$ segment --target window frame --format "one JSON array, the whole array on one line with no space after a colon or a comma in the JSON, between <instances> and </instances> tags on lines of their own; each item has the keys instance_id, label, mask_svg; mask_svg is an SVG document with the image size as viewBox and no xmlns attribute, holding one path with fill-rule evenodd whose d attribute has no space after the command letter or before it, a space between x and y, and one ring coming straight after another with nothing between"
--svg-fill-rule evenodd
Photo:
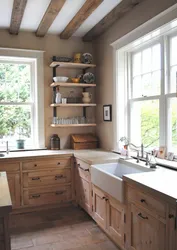
<instances>
[{"instance_id":1,"label":"window frame","mask_svg":"<svg viewBox=\"0 0 177 250\"><path fill-rule=\"evenodd\" d=\"M22 102L4 102L0 103L0 104L7 105L30 105L31 107L31 120L32 124L31 129L31 135L33 142L32 149L40 149L45 148L45 144L44 123L44 90L43 59L43 55L44 51L38 51L18 49L12 49L0 48L0 62L14 63L21 64L30 64L31 66L31 101L26 103ZM40 113L40 118L39 116Z\"/></svg>"}]
</instances>

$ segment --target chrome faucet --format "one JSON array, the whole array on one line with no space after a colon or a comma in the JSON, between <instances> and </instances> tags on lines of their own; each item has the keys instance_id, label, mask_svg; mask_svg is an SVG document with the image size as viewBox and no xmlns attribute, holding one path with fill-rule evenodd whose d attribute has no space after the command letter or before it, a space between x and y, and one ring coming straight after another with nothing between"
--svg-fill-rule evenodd
<instances>
[{"instance_id":1,"label":"chrome faucet","mask_svg":"<svg viewBox=\"0 0 177 250\"><path fill-rule=\"evenodd\" d=\"M6 152L8 155L10 151L9 148L8 141L6 141Z\"/></svg>"},{"instance_id":2,"label":"chrome faucet","mask_svg":"<svg viewBox=\"0 0 177 250\"><path fill-rule=\"evenodd\" d=\"M146 161L145 165L148 166L149 164L149 157L147 152L146 155Z\"/></svg>"},{"instance_id":3,"label":"chrome faucet","mask_svg":"<svg viewBox=\"0 0 177 250\"><path fill-rule=\"evenodd\" d=\"M139 151L137 151L137 161L135 162L139 163L140 159L139 155Z\"/></svg>"},{"instance_id":4,"label":"chrome faucet","mask_svg":"<svg viewBox=\"0 0 177 250\"><path fill-rule=\"evenodd\" d=\"M141 158L144 158L144 146L142 142L141 147Z\"/></svg>"}]
</instances>

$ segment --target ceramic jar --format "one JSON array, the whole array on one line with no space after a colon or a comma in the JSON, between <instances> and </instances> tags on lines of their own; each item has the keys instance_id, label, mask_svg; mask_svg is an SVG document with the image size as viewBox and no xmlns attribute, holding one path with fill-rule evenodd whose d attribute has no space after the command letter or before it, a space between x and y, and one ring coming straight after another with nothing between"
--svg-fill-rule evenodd
<instances>
[{"instance_id":1,"label":"ceramic jar","mask_svg":"<svg viewBox=\"0 0 177 250\"><path fill-rule=\"evenodd\" d=\"M87 92L84 92L82 93L83 97L82 99L83 103L90 103L91 101L91 97L92 97L91 93Z\"/></svg>"}]
</instances>

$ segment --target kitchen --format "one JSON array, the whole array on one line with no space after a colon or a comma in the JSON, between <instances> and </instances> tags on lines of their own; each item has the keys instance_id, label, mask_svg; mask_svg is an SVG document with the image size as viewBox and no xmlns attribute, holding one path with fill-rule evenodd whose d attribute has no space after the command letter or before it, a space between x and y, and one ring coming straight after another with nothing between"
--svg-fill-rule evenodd
<instances>
[{"instance_id":1,"label":"kitchen","mask_svg":"<svg viewBox=\"0 0 177 250\"><path fill-rule=\"evenodd\" d=\"M176 69L175 56L176 2L172 0L168 1L151 0L137 1L73 1L39 1L9 1L0 3L2 13L0 21L0 58L1 70L0 74L1 90L1 121L0 196L0 249L26 249L30 250L41 249L135 249L139 250L154 249L176 249L176 166L175 158L176 142L176 132L171 133L172 122L174 132L177 118L175 112L176 97L175 79ZM131 54L136 67L132 66L133 89L131 102L136 110L126 112L123 101L126 94L126 82L125 71L124 54ZM147 127L146 119L144 128L138 115L149 108L154 111L148 118L156 127ZM146 151L153 148L158 169L151 169L149 165L152 155L147 155ZM157 87L147 85L147 79L151 73L157 83ZM73 144L79 144L82 150L75 149L71 142L73 135L79 135L79 141L74 139ZM145 81L143 88L136 88L140 74ZM66 83L56 81L52 78L62 76L69 78ZM167 53L168 49L172 51L169 60L161 60L163 54ZM138 104L143 100L149 103L143 111ZM74 81L89 72L90 79ZM89 100L83 101L82 92L89 92ZM163 90L171 78L169 91L165 95ZM130 139L127 145L119 139L125 136ZM142 138L144 147L143 162L141 158L141 142ZM164 98L168 98L170 107L165 106ZM61 61L61 56L65 59L72 58L71 62ZM165 71L169 73L169 77L160 77ZM56 92L62 94L56 103ZM142 72L138 73L139 65L142 65ZM88 135L90 141L81 138ZM82 147L89 143L88 150ZM116 153L121 147L121 155ZM148 143L153 146L147 149ZM129 119L135 115L137 119ZM152 67L149 74L148 67ZM29 128L28 121L32 121ZM141 55L141 64L138 60ZM33 11L35 15L31 18Z\"/></svg>"}]
</instances>

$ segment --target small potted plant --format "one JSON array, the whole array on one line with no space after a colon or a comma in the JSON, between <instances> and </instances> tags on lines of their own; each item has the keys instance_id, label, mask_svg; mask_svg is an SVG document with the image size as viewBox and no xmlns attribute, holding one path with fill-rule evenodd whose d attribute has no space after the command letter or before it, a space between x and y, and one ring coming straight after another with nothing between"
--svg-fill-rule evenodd
<instances>
[{"instance_id":1,"label":"small potted plant","mask_svg":"<svg viewBox=\"0 0 177 250\"><path fill-rule=\"evenodd\" d=\"M129 143L129 139L128 138L124 136L125 137L121 137L120 140L123 144L124 145L124 149L127 150L128 148Z\"/></svg>"},{"instance_id":2,"label":"small potted plant","mask_svg":"<svg viewBox=\"0 0 177 250\"><path fill-rule=\"evenodd\" d=\"M18 131L19 137L20 138L16 140L17 144L17 149L24 149L25 140L21 138L24 136L23 129L24 128L19 127L19 133Z\"/></svg>"}]
</instances>

